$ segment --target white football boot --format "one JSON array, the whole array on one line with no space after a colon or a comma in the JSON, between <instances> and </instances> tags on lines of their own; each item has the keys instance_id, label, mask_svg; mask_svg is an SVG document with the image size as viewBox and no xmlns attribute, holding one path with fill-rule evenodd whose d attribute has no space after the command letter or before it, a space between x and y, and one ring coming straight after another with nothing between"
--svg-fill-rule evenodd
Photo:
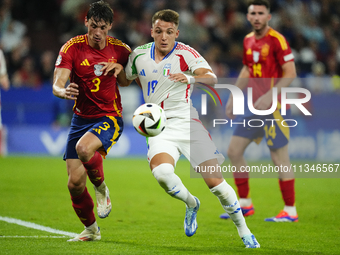
<instances>
[{"instance_id":1,"label":"white football boot","mask_svg":"<svg viewBox=\"0 0 340 255\"><path fill-rule=\"evenodd\" d=\"M87 241L96 241L101 240L101 236L100 229L95 221L91 226L85 227L85 230L79 234L79 235L74 238L68 240L68 242Z\"/></svg>"},{"instance_id":2,"label":"white football boot","mask_svg":"<svg viewBox=\"0 0 340 255\"><path fill-rule=\"evenodd\" d=\"M111 201L109 195L109 190L104 181L103 182L99 187L94 186L95 193L97 202L97 212L99 217L102 218L106 218L109 214L111 212L112 206Z\"/></svg>"}]
</instances>

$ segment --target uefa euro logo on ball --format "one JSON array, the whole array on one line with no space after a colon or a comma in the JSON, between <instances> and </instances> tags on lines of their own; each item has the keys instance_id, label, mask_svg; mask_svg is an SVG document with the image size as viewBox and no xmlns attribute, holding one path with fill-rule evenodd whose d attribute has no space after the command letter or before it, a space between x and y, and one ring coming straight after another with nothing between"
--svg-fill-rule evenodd
<instances>
[{"instance_id":1,"label":"uefa euro logo on ball","mask_svg":"<svg viewBox=\"0 0 340 255\"><path fill-rule=\"evenodd\" d=\"M157 105L153 103L145 103L137 108L134 113L132 119L133 125L137 132L142 135L147 137L151 137L159 135L164 129L166 125L166 118L165 113L163 109Z\"/></svg>"}]
</instances>

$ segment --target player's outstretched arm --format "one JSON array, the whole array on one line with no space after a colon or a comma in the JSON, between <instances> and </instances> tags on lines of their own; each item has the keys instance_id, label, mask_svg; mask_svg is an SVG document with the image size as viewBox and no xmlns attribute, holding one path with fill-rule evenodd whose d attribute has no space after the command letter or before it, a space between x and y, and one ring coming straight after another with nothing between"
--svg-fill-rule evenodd
<instances>
[{"instance_id":1,"label":"player's outstretched arm","mask_svg":"<svg viewBox=\"0 0 340 255\"><path fill-rule=\"evenodd\" d=\"M195 76L187 75L183 73L169 74L169 79L176 82L180 82L188 84L190 83L194 83L198 82L213 86L217 83L217 78L215 74L214 74L212 70L204 68L199 68L194 71Z\"/></svg>"},{"instance_id":2,"label":"player's outstretched arm","mask_svg":"<svg viewBox=\"0 0 340 255\"><path fill-rule=\"evenodd\" d=\"M105 76L109 74L110 75L115 75L113 76L117 78L118 74L124 69L122 65L118 63L106 62L100 62L98 64L103 66L100 71L105 73L102 74Z\"/></svg>"},{"instance_id":3,"label":"player's outstretched arm","mask_svg":"<svg viewBox=\"0 0 340 255\"><path fill-rule=\"evenodd\" d=\"M132 82L134 80L129 80L126 78L126 74L124 69L122 69L122 71L118 74L117 79L118 82L120 86L125 87L129 86Z\"/></svg>"},{"instance_id":4,"label":"player's outstretched arm","mask_svg":"<svg viewBox=\"0 0 340 255\"><path fill-rule=\"evenodd\" d=\"M101 62L99 64L103 65L103 68L100 70L104 72L103 76L104 75L112 75L117 78L117 80L120 86L125 87L130 85L132 81L133 80L130 80L126 79L126 76L124 68L121 64L117 63Z\"/></svg>"},{"instance_id":5,"label":"player's outstretched arm","mask_svg":"<svg viewBox=\"0 0 340 255\"><path fill-rule=\"evenodd\" d=\"M199 68L194 71L195 77L195 82L200 82L209 85L214 86L218 81L217 77L212 70L204 68Z\"/></svg>"},{"instance_id":6,"label":"player's outstretched arm","mask_svg":"<svg viewBox=\"0 0 340 255\"><path fill-rule=\"evenodd\" d=\"M64 99L76 100L78 95L79 95L78 85L74 83L70 83L65 89L65 85L69 77L71 72L69 69L65 68L55 68L54 72L53 89L53 94L58 97Z\"/></svg>"}]
</instances>

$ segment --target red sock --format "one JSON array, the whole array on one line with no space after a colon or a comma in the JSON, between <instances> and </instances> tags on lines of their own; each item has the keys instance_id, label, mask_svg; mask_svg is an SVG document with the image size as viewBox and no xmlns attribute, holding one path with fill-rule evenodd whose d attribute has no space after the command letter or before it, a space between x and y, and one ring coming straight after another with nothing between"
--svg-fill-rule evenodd
<instances>
[{"instance_id":1,"label":"red sock","mask_svg":"<svg viewBox=\"0 0 340 255\"><path fill-rule=\"evenodd\" d=\"M239 197L242 198L248 198L249 192L249 173L245 172L234 172L233 174L235 183L237 187Z\"/></svg>"},{"instance_id":2,"label":"red sock","mask_svg":"<svg viewBox=\"0 0 340 255\"><path fill-rule=\"evenodd\" d=\"M95 221L95 216L93 211L94 205L93 201L86 187L84 191L81 195L74 197L71 194L72 205L76 213L81 221L86 227L92 225Z\"/></svg>"},{"instance_id":3,"label":"red sock","mask_svg":"<svg viewBox=\"0 0 340 255\"><path fill-rule=\"evenodd\" d=\"M97 187L99 187L104 180L103 164L103 160L101 155L97 150L94 155L89 161L85 163L83 161L83 164L87 171L87 173L91 182Z\"/></svg>"},{"instance_id":4,"label":"red sock","mask_svg":"<svg viewBox=\"0 0 340 255\"><path fill-rule=\"evenodd\" d=\"M282 197L286 206L294 206L295 204L295 191L294 187L295 179L287 181L285 181L279 180L280 189L282 194Z\"/></svg>"}]
</instances>

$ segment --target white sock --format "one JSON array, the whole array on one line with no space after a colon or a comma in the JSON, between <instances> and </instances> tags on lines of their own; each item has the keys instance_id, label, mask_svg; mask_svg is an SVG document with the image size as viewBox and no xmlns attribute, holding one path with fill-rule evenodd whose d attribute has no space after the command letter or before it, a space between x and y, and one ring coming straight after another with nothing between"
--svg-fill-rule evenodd
<instances>
[{"instance_id":1,"label":"white sock","mask_svg":"<svg viewBox=\"0 0 340 255\"><path fill-rule=\"evenodd\" d=\"M98 226L96 220L93 224L85 228L93 232L94 233L96 233L98 230Z\"/></svg>"},{"instance_id":2,"label":"white sock","mask_svg":"<svg viewBox=\"0 0 340 255\"><path fill-rule=\"evenodd\" d=\"M104 180L100 185L101 186L96 187L96 188L100 193L105 194L106 188L106 184Z\"/></svg>"},{"instance_id":3,"label":"white sock","mask_svg":"<svg viewBox=\"0 0 340 255\"><path fill-rule=\"evenodd\" d=\"M172 164L166 163L164 163L159 165L153 169L152 173L160 185L167 193L173 197L182 201L189 207L195 207L196 205L196 200L183 184L181 180L174 172L174 168Z\"/></svg>"},{"instance_id":4,"label":"white sock","mask_svg":"<svg viewBox=\"0 0 340 255\"><path fill-rule=\"evenodd\" d=\"M287 212L290 216L296 216L297 214L296 207L294 206L287 206L285 205L283 210Z\"/></svg>"},{"instance_id":5,"label":"white sock","mask_svg":"<svg viewBox=\"0 0 340 255\"><path fill-rule=\"evenodd\" d=\"M210 189L211 192L218 197L222 206L224 209L228 214L233 221L235 225L237 228L239 235L241 238L245 235L251 233L249 229L246 224L244 217L241 210L239 202L238 202L236 194L233 188L224 180L223 182L216 186Z\"/></svg>"},{"instance_id":6,"label":"white sock","mask_svg":"<svg viewBox=\"0 0 340 255\"><path fill-rule=\"evenodd\" d=\"M252 203L252 202L251 198L240 198L239 201L241 207L249 207Z\"/></svg>"}]
</instances>

